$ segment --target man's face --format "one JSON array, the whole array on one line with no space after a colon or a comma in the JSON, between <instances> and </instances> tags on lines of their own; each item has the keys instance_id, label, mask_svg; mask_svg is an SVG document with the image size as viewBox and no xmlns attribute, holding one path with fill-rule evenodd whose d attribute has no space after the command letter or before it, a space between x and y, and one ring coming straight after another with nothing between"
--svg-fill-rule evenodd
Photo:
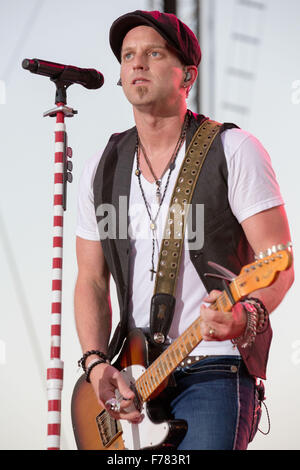
<instances>
[{"instance_id":1,"label":"man's face","mask_svg":"<svg viewBox=\"0 0 300 470\"><path fill-rule=\"evenodd\" d=\"M151 107L157 109L164 107L172 106L183 99L185 100L185 91L183 87L184 68L178 57L174 53L160 34L152 28L147 26L139 26L129 31L125 37L123 42L121 54L121 77L123 89L126 96L129 101L134 107L142 109Z\"/></svg>"}]
</instances>

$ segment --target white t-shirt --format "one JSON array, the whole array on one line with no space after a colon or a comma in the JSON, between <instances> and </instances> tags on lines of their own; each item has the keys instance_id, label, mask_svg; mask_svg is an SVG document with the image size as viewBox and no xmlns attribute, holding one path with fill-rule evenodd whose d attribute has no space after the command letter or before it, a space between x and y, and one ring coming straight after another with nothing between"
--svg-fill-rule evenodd
<instances>
[{"instance_id":1,"label":"white t-shirt","mask_svg":"<svg viewBox=\"0 0 300 470\"><path fill-rule=\"evenodd\" d=\"M221 136L228 169L228 199L232 212L240 223L251 216L264 210L284 204L272 166L269 155L258 140L248 132L238 129L231 129L223 132ZM152 233L150 226L150 221L135 172L137 162L135 157L132 174L129 208L130 236L131 247L130 268L130 293L129 312L130 326L145 328L149 326L150 305L155 281L151 281ZM172 324L169 333L170 340L174 339L184 332L188 327L200 314L200 307L207 293L190 259L185 238L185 249L183 249L176 293L176 305ZM102 153L102 151L87 162L80 180L78 203L78 219L76 235L82 238L90 240L100 240L96 219L93 198L93 181ZM154 265L156 270L161 240L165 223L166 214L180 167L184 157L184 145L176 158L176 166L172 173L162 206L156 221L157 229L157 239L155 243L155 261ZM192 354L201 355L236 355L240 353L233 346L231 341L213 342L202 341L194 350ZM141 174L141 181L145 196L153 218L157 211L156 194L156 184L148 182ZM162 179L161 192L163 193L168 175L168 171Z\"/></svg>"}]
</instances>

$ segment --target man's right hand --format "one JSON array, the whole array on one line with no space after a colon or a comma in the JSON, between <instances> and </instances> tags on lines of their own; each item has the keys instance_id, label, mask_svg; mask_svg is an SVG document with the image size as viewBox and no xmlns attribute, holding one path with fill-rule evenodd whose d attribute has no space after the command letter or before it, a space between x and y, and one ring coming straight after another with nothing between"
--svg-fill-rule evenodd
<instances>
[{"instance_id":1,"label":"man's right hand","mask_svg":"<svg viewBox=\"0 0 300 470\"><path fill-rule=\"evenodd\" d=\"M105 408L114 419L125 419L132 423L139 423L142 419L141 413L136 409L127 413L126 408L133 404L133 402L135 395L125 382L119 370L106 363L102 363L94 367L91 371L90 376L90 380L99 403L104 408ZM115 398L115 390L118 389L122 397L124 397L120 404L120 411L118 412L112 410L107 402L109 400Z\"/></svg>"}]
</instances>

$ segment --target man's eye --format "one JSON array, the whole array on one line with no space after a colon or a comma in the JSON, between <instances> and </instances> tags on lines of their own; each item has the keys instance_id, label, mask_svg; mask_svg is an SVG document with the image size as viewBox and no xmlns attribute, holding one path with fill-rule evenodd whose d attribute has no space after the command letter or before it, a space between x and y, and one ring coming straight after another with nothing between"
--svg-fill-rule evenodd
<instances>
[{"instance_id":1,"label":"man's eye","mask_svg":"<svg viewBox=\"0 0 300 470\"><path fill-rule=\"evenodd\" d=\"M157 51L152 51L151 54L153 57L157 57L161 54Z\"/></svg>"},{"instance_id":2,"label":"man's eye","mask_svg":"<svg viewBox=\"0 0 300 470\"><path fill-rule=\"evenodd\" d=\"M125 59L123 60L130 60L132 57L132 53L128 53L124 54L123 58Z\"/></svg>"}]
</instances>

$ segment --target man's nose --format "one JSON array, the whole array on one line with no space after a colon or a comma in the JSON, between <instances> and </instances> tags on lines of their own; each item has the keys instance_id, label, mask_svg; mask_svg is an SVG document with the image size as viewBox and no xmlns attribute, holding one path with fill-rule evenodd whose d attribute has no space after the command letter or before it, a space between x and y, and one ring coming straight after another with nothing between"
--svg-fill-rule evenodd
<instances>
[{"instance_id":1,"label":"man's nose","mask_svg":"<svg viewBox=\"0 0 300 470\"><path fill-rule=\"evenodd\" d=\"M133 68L136 70L145 70L149 68L148 63L148 61L146 55L142 53L136 53L134 59L133 64Z\"/></svg>"}]
</instances>

